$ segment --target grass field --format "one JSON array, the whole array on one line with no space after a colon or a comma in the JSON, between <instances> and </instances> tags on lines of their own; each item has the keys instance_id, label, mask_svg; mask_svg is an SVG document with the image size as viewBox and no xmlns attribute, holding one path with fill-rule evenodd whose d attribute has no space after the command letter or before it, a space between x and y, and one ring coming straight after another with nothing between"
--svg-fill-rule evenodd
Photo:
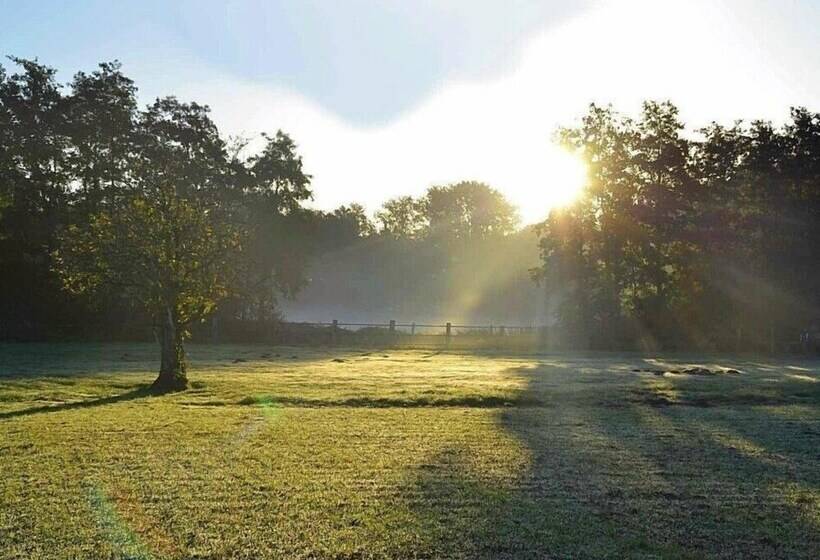
<instances>
[{"instance_id":1,"label":"grass field","mask_svg":"<svg viewBox=\"0 0 820 560\"><path fill-rule=\"evenodd\" d=\"M664 361L631 355L527 356L233 346L190 346L192 390L167 396L149 396L143 388L155 377L157 349L148 345L0 345L0 558L673 558L818 558L820 541L820 363L795 360L691 358ZM694 363L736 368L742 373L705 376L632 371L636 369L674 369Z\"/></svg>"}]
</instances>

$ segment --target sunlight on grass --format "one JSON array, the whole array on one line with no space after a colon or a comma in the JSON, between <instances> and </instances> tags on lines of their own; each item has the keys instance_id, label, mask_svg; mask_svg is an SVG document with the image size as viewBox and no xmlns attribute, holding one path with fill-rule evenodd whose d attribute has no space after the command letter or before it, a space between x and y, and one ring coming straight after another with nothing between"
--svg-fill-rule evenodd
<instances>
[{"instance_id":1,"label":"sunlight on grass","mask_svg":"<svg viewBox=\"0 0 820 560\"><path fill-rule=\"evenodd\" d=\"M816 446L820 425L816 387L781 370L777 384L767 381L774 373L743 362L741 376L657 376L632 371L645 362L629 354L591 358L442 353L401 350L314 349L253 346L192 346L191 390L158 398L140 390L154 377L151 347L121 345L109 347L49 348L33 357L29 350L6 353L0 381L0 557L36 558L58 549L68 557L157 558L213 557L366 558L444 557L459 558L535 557L545 552L568 557L692 558L705 549L730 557L753 548L759 555L809 559L818 544Z\"/></svg>"}]
</instances>

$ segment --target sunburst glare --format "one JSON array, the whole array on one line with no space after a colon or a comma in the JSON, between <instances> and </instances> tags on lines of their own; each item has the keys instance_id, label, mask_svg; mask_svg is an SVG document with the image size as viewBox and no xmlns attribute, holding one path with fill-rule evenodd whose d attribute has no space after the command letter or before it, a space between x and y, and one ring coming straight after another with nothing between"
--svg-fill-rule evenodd
<instances>
[{"instance_id":1,"label":"sunburst glare","mask_svg":"<svg viewBox=\"0 0 820 560\"><path fill-rule=\"evenodd\" d=\"M519 178L510 185L499 184L499 189L518 207L522 224L527 225L542 221L548 214L551 209L569 204L576 200L586 185L588 176L587 167L582 158L577 154L551 144L545 153L529 155L534 158L540 156L540 165L525 168L533 175Z\"/></svg>"}]
</instances>

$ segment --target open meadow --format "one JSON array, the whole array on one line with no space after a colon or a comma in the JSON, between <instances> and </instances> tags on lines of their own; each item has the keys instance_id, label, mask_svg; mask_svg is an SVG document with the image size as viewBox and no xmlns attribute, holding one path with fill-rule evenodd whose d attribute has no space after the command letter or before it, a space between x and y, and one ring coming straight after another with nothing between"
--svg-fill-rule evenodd
<instances>
[{"instance_id":1,"label":"open meadow","mask_svg":"<svg viewBox=\"0 0 820 560\"><path fill-rule=\"evenodd\" d=\"M656 357L633 355L516 355L399 350L190 345L190 391L154 397L145 390L157 374L156 346L133 344L0 345L0 558L624 558L818 558L820 542L820 362L796 359ZM695 363L712 369L710 376L683 372Z\"/></svg>"}]
</instances>

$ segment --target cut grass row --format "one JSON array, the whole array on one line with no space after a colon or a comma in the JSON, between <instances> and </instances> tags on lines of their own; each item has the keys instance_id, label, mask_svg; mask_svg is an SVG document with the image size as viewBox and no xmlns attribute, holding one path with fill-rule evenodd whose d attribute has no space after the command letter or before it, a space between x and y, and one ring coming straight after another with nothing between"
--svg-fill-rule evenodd
<instances>
[{"instance_id":1,"label":"cut grass row","mask_svg":"<svg viewBox=\"0 0 820 560\"><path fill-rule=\"evenodd\" d=\"M707 364L740 369L740 376L658 376L631 371L658 363L636 356L509 356L398 351L316 350L246 346L195 346L191 348L193 390L156 398L141 390L154 378L154 347L137 345L20 346L0 348L0 558L290 558L529 557L654 558L749 557L814 558L820 546L820 406L820 368L814 363L710 359ZM705 360L672 360L685 366Z\"/></svg>"}]
</instances>

